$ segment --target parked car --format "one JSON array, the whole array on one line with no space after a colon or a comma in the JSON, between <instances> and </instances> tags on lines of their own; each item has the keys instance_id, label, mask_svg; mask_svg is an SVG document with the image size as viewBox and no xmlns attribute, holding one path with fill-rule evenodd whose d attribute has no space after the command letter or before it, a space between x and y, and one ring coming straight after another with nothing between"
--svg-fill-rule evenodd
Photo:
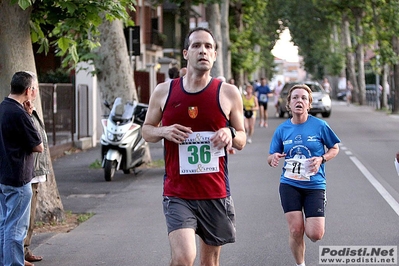
<instances>
[{"instance_id":1,"label":"parked car","mask_svg":"<svg viewBox=\"0 0 399 266\"><path fill-rule=\"evenodd\" d=\"M366 87L366 91L377 91L376 84L366 84L365 87ZM380 92L382 91L382 87L383 86L379 85Z\"/></svg>"},{"instance_id":2,"label":"parked car","mask_svg":"<svg viewBox=\"0 0 399 266\"><path fill-rule=\"evenodd\" d=\"M287 113L290 115L286 107L287 101L287 96L290 89L295 85L302 84L306 84L312 91L313 102L312 103L312 107L309 112L311 114L315 116L320 113L325 119L331 115L332 108L332 104L331 99L329 95L318 82L308 81L306 82L290 82L285 84L280 94L278 101L278 113L279 117L283 117Z\"/></svg>"},{"instance_id":3,"label":"parked car","mask_svg":"<svg viewBox=\"0 0 399 266\"><path fill-rule=\"evenodd\" d=\"M377 90L376 89L376 84L366 84L365 88L366 90L366 100L369 102L375 101L376 99ZM346 101L346 90L342 90L337 93L337 100L341 100ZM382 89L380 85L380 98Z\"/></svg>"}]
</instances>

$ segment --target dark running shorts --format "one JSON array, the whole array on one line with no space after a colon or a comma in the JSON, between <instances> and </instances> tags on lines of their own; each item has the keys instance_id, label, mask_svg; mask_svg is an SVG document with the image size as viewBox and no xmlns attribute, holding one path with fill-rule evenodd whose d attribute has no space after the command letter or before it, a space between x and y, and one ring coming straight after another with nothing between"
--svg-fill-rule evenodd
<instances>
[{"instance_id":1,"label":"dark running shorts","mask_svg":"<svg viewBox=\"0 0 399 266\"><path fill-rule=\"evenodd\" d=\"M253 111L251 110L244 110L244 116L249 119L250 118L253 116Z\"/></svg>"},{"instance_id":2,"label":"dark running shorts","mask_svg":"<svg viewBox=\"0 0 399 266\"><path fill-rule=\"evenodd\" d=\"M268 103L269 102L259 102L259 106L263 106L265 111L266 109L267 111Z\"/></svg>"},{"instance_id":3,"label":"dark running shorts","mask_svg":"<svg viewBox=\"0 0 399 266\"><path fill-rule=\"evenodd\" d=\"M165 196L163 202L164 215L165 215L168 232L168 234L175 230L185 228L193 228L195 231L207 245L218 246L228 243L234 243L236 234L235 221L235 213L233 201L231 197L223 198L225 199L203 200L186 200L174 197L169 197Z\"/></svg>"},{"instance_id":4,"label":"dark running shorts","mask_svg":"<svg viewBox=\"0 0 399 266\"><path fill-rule=\"evenodd\" d=\"M325 190L321 189L305 189L292 186L284 183L280 183L280 188L279 188L281 204L283 209L285 213L293 211L303 211L306 218L311 217L325 217L326 195Z\"/></svg>"}]
</instances>

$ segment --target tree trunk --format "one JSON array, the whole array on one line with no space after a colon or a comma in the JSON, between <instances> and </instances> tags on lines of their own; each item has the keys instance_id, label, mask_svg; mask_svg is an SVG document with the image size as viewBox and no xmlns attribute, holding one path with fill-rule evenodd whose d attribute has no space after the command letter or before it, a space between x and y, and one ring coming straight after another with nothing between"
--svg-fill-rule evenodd
<instances>
[{"instance_id":1,"label":"tree trunk","mask_svg":"<svg viewBox=\"0 0 399 266\"><path fill-rule=\"evenodd\" d=\"M384 64L382 71L382 75L381 79L382 85L382 91L381 104L381 108L388 109L389 107L388 99L389 95L388 96L389 86L388 78L390 70L390 69L388 64Z\"/></svg>"},{"instance_id":2,"label":"tree trunk","mask_svg":"<svg viewBox=\"0 0 399 266\"><path fill-rule=\"evenodd\" d=\"M359 104L363 106L366 102L365 80L364 61L364 46L362 42L361 41L357 43L357 53L356 51L357 57L356 56L357 61L358 73L357 77L359 93ZM355 19L356 19L356 36L360 37L360 39L363 35L363 29L361 24L362 18L363 17L359 14L358 14Z\"/></svg>"},{"instance_id":3,"label":"tree trunk","mask_svg":"<svg viewBox=\"0 0 399 266\"><path fill-rule=\"evenodd\" d=\"M234 9L234 20L239 33L243 32L244 28L243 17L244 16L243 11L243 5L241 2L237 2L232 6ZM237 88L243 88L244 78L243 70L241 68L238 73L234 73L235 76L234 76ZM239 52L240 54L241 50L239 47Z\"/></svg>"},{"instance_id":4,"label":"tree trunk","mask_svg":"<svg viewBox=\"0 0 399 266\"><path fill-rule=\"evenodd\" d=\"M179 11L180 19L179 17L180 27L180 35L181 33L180 39L181 47L180 45L181 50L181 54L184 48L184 44L186 36L189 32L190 28L190 24L191 4L191 0L187 0L182 2L179 6ZM186 67L187 63L183 56L181 56L181 67Z\"/></svg>"},{"instance_id":5,"label":"tree trunk","mask_svg":"<svg viewBox=\"0 0 399 266\"><path fill-rule=\"evenodd\" d=\"M399 113L399 65L397 62L393 67L394 85L391 89L392 92L394 92L394 96L393 107L392 113ZM395 50L396 55L399 55L399 37L395 36L392 39L392 45L394 52Z\"/></svg>"},{"instance_id":6,"label":"tree trunk","mask_svg":"<svg viewBox=\"0 0 399 266\"><path fill-rule=\"evenodd\" d=\"M97 52L99 58L95 63L96 70L98 71L97 77L102 99L106 100L110 103L114 102L115 98L120 97L126 102L138 99L135 87L132 67L131 68L127 51L127 47L123 31L123 23L119 20L115 20L111 22L104 19L102 24L99 26L100 36L100 41L101 45Z\"/></svg>"},{"instance_id":7,"label":"tree trunk","mask_svg":"<svg viewBox=\"0 0 399 266\"><path fill-rule=\"evenodd\" d=\"M339 92L346 89L346 65L345 63L338 77L337 82L336 88L335 88L332 90L337 89L336 90L333 95L335 95ZM340 30L336 27L334 27L334 39L337 41L335 42L340 44L340 47L345 47L345 42L343 36L343 34L339 35L338 31ZM345 48L341 48L342 50ZM336 51L334 52L338 52L340 51Z\"/></svg>"},{"instance_id":8,"label":"tree trunk","mask_svg":"<svg viewBox=\"0 0 399 266\"><path fill-rule=\"evenodd\" d=\"M215 62L211 71L211 75L214 77L224 76L223 63L223 46L222 42L221 23L221 19L219 7L219 4L215 3L217 4L208 4L206 7L206 18L209 24L209 28L212 32L213 33L217 43L218 47L217 54L217 58Z\"/></svg>"},{"instance_id":9,"label":"tree trunk","mask_svg":"<svg viewBox=\"0 0 399 266\"><path fill-rule=\"evenodd\" d=\"M223 48L218 51L222 53L223 63L222 61L223 66L224 76L228 79L232 78L231 69L231 60L230 43L229 30L230 32L228 19L229 13L229 0L226 0L221 3L220 7L221 21L221 29L222 43L222 47Z\"/></svg>"},{"instance_id":10,"label":"tree trunk","mask_svg":"<svg viewBox=\"0 0 399 266\"><path fill-rule=\"evenodd\" d=\"M18 71L25 70L36 73L36 68L35 64L29 25L31 12L31 7L24 11L17 4L11 5L9 0L0 0L0 24L1 28L0 33L0 86L1 100L10 93L10 82L13 74ZM43 183L39 186L38 203L36 214L36 221L47 222L62 221L64 218L63 207L57 186L49 153L50 173L47 177L47 181ZM40 117L43 119L40 95L39 93L34 104Z\"/></svg>"},{"instance_id":11,"label":"tree trunk","mask_svg":"<svg viewBox=\"0 0 399 266\"><path fill-rule=\"evenodd\" d=\"M23 70L28 70L36 73L36 70L30 34L30 27L29 25L32 8L29 8L24 11L16 4L10 4L11 0L0 0L0 28L1 26L0 35L0 99L3 100L10 92L10 82L12 77L15 72Z\"/></svg>"},{"instance_id":12,"label":"tree trunk","mask_svg":"<svg viewBox=\"0 0 399 266\"><path fill-rule=\"evenodd\" d=\"M346 56L347 66L348 80L350 80L353 86L353 90L352 94L353 98L353 102L358 102L359 97L358 92L359 92L358 87L356 76L355 65L355 59L352 50L351 33L350 33L348 17L345 15L343 15L343 22L342 20L343 32L344 36L343 37L346 48Z\"/></svg>"}]
</instances>

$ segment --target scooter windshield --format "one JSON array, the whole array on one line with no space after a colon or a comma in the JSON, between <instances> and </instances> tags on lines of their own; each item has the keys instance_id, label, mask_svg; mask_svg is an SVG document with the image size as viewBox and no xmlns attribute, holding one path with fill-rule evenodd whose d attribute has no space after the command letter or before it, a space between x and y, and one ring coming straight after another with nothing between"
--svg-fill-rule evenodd
<instances>
[{"instance_id":1,"label":"scooter windshield","mask_svg":"<svg viewBox=\"0 0 399 266\"><path fill-rule=\"evenodd\" d=\"M125 123L131 120L133 116L134 109L134 105L133 104L128 102L124 105L123 106L122 99L118 97L119 98L116 98L111 111L110 116L114 121L118 121L121 123Z\"/></svg>"}]
</instances>

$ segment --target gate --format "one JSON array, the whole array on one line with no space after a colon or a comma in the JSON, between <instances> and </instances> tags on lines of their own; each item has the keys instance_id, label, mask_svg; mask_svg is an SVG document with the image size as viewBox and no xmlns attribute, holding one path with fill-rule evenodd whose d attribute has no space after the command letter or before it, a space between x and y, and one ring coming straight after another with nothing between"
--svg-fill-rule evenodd
<instances>
[{"instance_id":1,"label":"gate","mask_svg":"<svg viewBox=\"0 0 399 266\"><path fill-rule=\"evenodd\" d=\"M73 84L66 84L62 83L56 84L43 83L39 84L43 113L44 123L48 138L49 147L65 144L73 144L74 140L75 118L75 96Z\"/></svg>"}]
</instances>

